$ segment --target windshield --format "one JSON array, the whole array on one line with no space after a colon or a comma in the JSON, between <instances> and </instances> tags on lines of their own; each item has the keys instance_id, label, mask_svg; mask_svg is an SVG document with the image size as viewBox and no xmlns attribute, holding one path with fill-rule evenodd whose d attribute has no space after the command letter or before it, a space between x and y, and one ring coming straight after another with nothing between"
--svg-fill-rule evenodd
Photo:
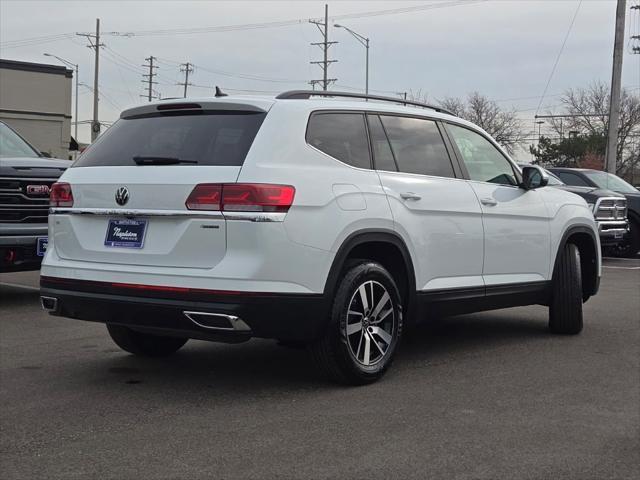
<instances>
[{"instance_id":1,"label":"windshield","mask_svg":"<svg viewBox=\"0 0 640 480\"><path fill-rule=\"evenodd\" d=\"M38 153L15 132L4 123L0 122L0 157L39 157Z\"/></svg>"},{"instance_id":2,"label":"windshield","mask_svg":"<svg viewBox=\"0 0 640 480\"><path fill-rule=\"evenodd\" d=\"M599 171L585 171L584 174L599 187L612 190L623 193L638 193L638 189L629 184L619 177L610 173Z\"/></svg>"},{"instance_id":3,"label":"windshield","mask_svg":"<svg viewBox=\"0 0 640 480\"><path fill-rule=\"evenodd\" d=\"M242 166L246 156L266 114L262 113L238 111L213 111L197 114L166 114L120 119L111 127L75 163L73 167L155 165L182 164L191 165Z\"/></svg>"}]
</instances>

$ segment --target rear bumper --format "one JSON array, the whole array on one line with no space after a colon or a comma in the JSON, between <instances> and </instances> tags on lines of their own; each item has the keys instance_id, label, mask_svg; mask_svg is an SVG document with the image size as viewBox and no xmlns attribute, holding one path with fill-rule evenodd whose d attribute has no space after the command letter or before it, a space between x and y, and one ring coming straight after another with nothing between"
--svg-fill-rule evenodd
<instances>
[{"instance_id":1,"label":"rear bumper","mask_svg":"<svg viewBox=\"0 0 640 480\"><path fill-rule=\"evenodd\" d=\"M41 277L41 296L45 298L43 306L53 315L82 320L116 324L152 333L215 341L238 342L254 337L271 338L296 341L310 341L318 338L324 325L328 312L323 295L209 291L166 287L146 287L139 285L115 284L107 282L93 282L47 277Z\"/></svg>"}]
</instances>

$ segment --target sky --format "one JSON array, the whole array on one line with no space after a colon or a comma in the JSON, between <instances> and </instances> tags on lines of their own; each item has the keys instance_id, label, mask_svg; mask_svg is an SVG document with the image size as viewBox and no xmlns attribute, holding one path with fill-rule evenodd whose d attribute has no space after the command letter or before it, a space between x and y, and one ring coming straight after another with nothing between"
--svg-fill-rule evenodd
<instances>
[{"instance_id":1,"label":"sky","mask_svg":"<svg viewBox=\"0 0 640 480\"><path fill-rule=\"evenodd\" d=\"M57 60L42 55L49 52L79 65L80 90L79 95L80 121L92 118L93 54L85 38L75 34L95 31L95 18L100 18L104 45L100 57L100 120L113 123L123 108L146 101L142 79L144 59L152 55L159 58L156 90L164 97L182 96L180 63L190 62L195 66L190 78L189 96L211 96L215 85L230 92L273 94L290 89L309 88L309 80L322 78L321 68L309 62L321 59L321 49L309 43L322 41L319 30L307 20L324 16L324 1L60 1L0 0L0 58L56 64ZM524 124L533 127L534 115L540 103L540 113L560 112L559 95L568 88L585 87L594 81L610 82L616 5L615 0L441 0L417 1L328 1L330 24L339 23L370 39L370 93L396 96L397 92L423 92L432 103L446 96L465 96L474 90L486 95L507 109L516 109ZM331 47L329 76L338 79L333 89L363 91L365 80L365 48L344 29L330 27L330 40L339 42ZM640 34L640 10L629 10L639 0L628 0L623 77L623 85L640 96L640 55L631 55L628 37ZM82 142L89 139L89 127L82 124L79 135Z\"/></svg>"}]
</instances>

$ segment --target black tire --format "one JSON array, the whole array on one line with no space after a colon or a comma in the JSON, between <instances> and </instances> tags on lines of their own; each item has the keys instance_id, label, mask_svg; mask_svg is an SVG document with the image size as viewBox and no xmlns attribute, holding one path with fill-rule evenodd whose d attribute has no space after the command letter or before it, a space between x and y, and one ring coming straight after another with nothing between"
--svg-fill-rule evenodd
<instances>
[{"instance_id":1,"label":"black tire","mask_svg":"<svg viewBox=\"0 0 640 480\"><path fill-rule=\"evenodd\" d=\"M323 374L333 381L344 384L359 385L371 383L381 378L391 364L400 344L403 327L403 317L402 300L394 279L386 269L376 262L364 260L348 266L336 288L335 295L327 327L322 338L310 345L311 354L316 364ZM389 300L384 300L386 291ZM358 310L364 313L349 313Z\"/></svg>"},{"instance_id":2,"label":"black tire","mask_svg":"<svg viewBox=\"0 0 640 480\"><path fill-rule=\"evenodd\" d=\"M118 325L107 324L107 329L112 339L121 349L134 355L152 357L162 357L170 355L179 350L189 339L156 335L138 332L126 327Z\"/></svg>"},{"instance_id":3,"label":"black tire","mask_svg":"<svg viewBox=\"0 0 640 480\"><path fill-rule=\"evenodd\" d=\"M552 280L552 296L549 308L549 328L552 333L561 334L579 334L583 328L583 303L582 280L579 248L575 245L568 242L557 261Z\"/></svg>"},{"instance_id":4,"label":"black tire","mask_svg":"<svg viewBox=\"0 0 640 480\"><path fill-rule=\"evenodd\" d=\"M621 258L634 258L640 250L640 224L635 221L631 220L629 224L629 232L621 243L610 249L612 255Z\"/></svg>"}]
</instances>

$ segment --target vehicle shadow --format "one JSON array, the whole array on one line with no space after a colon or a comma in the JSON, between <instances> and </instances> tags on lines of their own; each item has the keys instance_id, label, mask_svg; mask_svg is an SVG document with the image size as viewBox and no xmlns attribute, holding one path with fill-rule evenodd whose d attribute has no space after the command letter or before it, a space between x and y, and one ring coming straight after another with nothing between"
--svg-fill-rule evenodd
<instances>
[{"instance_id":1,"label":"vehicle shadow","mask_svg":"<svg viewBox=\"0 0 640 480\"><path fill-rule=\"evenodd\" d=\"M298 391L344 389L330 383L317 373L305 348L280 347L273 341L255 339L243 344L235 345L216 344L191 340L181 351L168 358L149 359L132 356L120 351L115 345L101 348L99 356L71 365L66 374L79 376L96 385L117 384L132 386L150 396L166 394L175 399L190 393L200 396L204 388L208 396L217 396L222 399L230 392L251 395L269 395L288 394ZM408 331L400 353L387 379L406 368L413 368L419 364L428 375L429 366L456 359L461 353L477 352L503 344L525 344L543 340L549 336L543 316L511 311L469 315L433 321L429 324L415 327Z\"/></svg>"}]
</instances>

